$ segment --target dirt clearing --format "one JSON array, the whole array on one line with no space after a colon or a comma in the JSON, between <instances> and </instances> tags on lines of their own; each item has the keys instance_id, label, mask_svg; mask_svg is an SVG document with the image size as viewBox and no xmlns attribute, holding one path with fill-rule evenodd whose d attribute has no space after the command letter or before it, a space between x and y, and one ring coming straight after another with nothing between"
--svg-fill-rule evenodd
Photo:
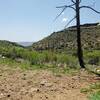
<instances>
[{"instance_id":1,"label":"dirt clearing","mask_svg":"<svg viewBox=\"0 0 100 100\"><path fill-rule=\"evenodd\" d=\"M10 67L6 66L1 66L0 64L0 100L88 100L87 97L87 95L85 94L80 93L80 89L86 87L90 84L99 81L98 77L94 75L92 75L85 71L82 71L79 75L79 73L73 76L69 75L54 75L52 72L44 70L30 70L24 71L18 68L12 69Z\"/></svg>"}]
</instances>

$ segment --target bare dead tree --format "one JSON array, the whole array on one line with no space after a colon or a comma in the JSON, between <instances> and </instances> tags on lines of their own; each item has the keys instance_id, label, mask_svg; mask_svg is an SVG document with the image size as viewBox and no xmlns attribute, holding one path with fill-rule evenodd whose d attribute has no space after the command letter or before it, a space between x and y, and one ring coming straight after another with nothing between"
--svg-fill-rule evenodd
<instances>
[{"instance_id":1,"label":"bare dead tree","mask_svg":"<svg viewBox=\"0 0 100 100\"><path fill-rule=\"evenodd\" d=\"M75 19L76 19L77 33L77 53L79 61L79 63L81 67L81 68L85 68L85 65L83 59L83 52L81 42L81 35L80 22L80 10L83 8L87 8L99 14L100 14L100 12L99 12L93 8L89 6L80 6L80 4L82 0L71 0L72 4L71 5L67 5L56 7L57 8L62 8L62 10L55 19L55 20L61 15L62 15L63 12L68 8L70 8L74 10L76 14L75 14L74 18L73 18L69 21L65 27L66 27Z\"/></svg>"}]
</instances>

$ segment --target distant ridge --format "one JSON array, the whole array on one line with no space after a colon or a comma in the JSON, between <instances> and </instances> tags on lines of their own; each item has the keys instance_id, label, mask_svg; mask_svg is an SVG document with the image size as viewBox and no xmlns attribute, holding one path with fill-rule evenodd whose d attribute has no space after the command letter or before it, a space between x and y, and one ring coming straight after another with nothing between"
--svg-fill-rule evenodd
<instances>
[{"instance_id":1,"label":"distant ridge","mask_svg":"<svg viewBox=\"0 0 100 100\"><path fill-rule=\"evenodd\" d=\"M99 26L100 25L99 21L98 23L88 23L80 25L82 27L88 27L95 26ZM68 27L71 28L76 28L76 26L70 26L72 27Z\"/></svg>"},{"instance_id":2,"label":"distant ridge","mask_svg":"<svg viewBox=\"0 0 100 100\"><path fill-rule=\"evenodd\" d=\"M33 43L32 48L35 50L51 50L62 51L71 50L75 50L77 48L77 44L76 39L77 39L76 35L77 37L76 30L76 26L71 26L73 27L70 27L66 29L56 32L54 32L49 36L35 43ZM100 24L98 23L88 23L90 24L85 24L81 25L81 29L82 41L82 45L83 49L90 50L95 49L99 49L100 51Z\"/></svg>"},{"instance_id":3,"label":"distant ridge","mask_svg":"<svg viewBox=\"0 0 100 100\"><path fill-rule=\"evenodd\" d=\"M0 40L0 46L9 46L7 45L19 47L24 47L22 45L15 43L17 42L12 42L5 40Z\"/></svg>"},{"instance_id":4,"label":"distant ridge","mask_svg":"<svg viewBox=\"0 0 100 100\"><path fill-rule=\"evenodd\" d=\"M32 46L33 42L16 42L19 44L25 47Z\"/></svg>"}]
</instances>

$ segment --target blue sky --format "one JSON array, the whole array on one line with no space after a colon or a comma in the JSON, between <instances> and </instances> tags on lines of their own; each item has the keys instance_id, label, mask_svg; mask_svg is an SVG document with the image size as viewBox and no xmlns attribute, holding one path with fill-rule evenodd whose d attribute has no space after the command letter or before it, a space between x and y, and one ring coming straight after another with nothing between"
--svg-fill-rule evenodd
<instances>
[{"instance_id":1,"label":"blue sky","mask_svg":"<svg viewBox=\"0 0 100 100\"><path fill-rule=\"evenodd\" d=\"M56 31L63 29L66 24L75 14L73 10L69 9L66 10L59 18L59 19L54 22L53 21L56 16L61 10L62 9L56 9L56 5L57 6L68 4L71 4L70 0L0 0L0 40L18 41L34 41L34 42L39 40L49 35L53 32ZM96 22L100 22L100 15L96 14L90 10L86 9L82 9L81 12L81 23L84 24L82 23ZM100 0L82 0L81 6L82 5L89 5L93 7L99 11L100 11ZM74 22L70 25L75 25L75 20ZM95 2L95 6L94 7L93 2Z\"/></svg>"}]
</instances>

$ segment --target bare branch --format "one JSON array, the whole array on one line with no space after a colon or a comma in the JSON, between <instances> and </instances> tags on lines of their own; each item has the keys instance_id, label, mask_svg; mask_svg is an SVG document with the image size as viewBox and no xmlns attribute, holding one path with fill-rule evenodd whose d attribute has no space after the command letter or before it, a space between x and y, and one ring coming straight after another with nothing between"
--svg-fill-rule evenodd
<instances>
[{"instance_id":1,"label":"bare branch","mask_svg":"<svg viewBox=\"0 0 100 100\"><path fill-rule=\"evenodd\" d=\"M63 6L59 6L55 8L71 8L76 11L76 9L75 8L71 6L65 6L67 5Z\"/></svg>"},{"instance_id":2,"label":"bare branch","mask_svg":"<svg viewBox=\"0 0 100 100\"><path fill-rule=\"evenodd\" d=\"M70 0L74 3L77 3L73 0Z\"/></svg>"},{"instance_id":3,"label":"bare branch","mask_svg":"<svg viewBox=\"0 0 100 100\"><path fill-rule=\"evenodd\" d=\"M76 17L75 15L74 18L71 19L67 24L66 26L65 24L65 29Z\"/></svg>"},{"instance_id":4,"label":"bare branch","mask_svg":"<svg viewBox=\"0 0 100 100\"><path fill-rule=\"evenodd\" d=\"M65 5L61 6L57 6L56 8L65 8L67 6Z\"/></svg>"},{"instance_id":5,"label":"bare branch","mask_svg":"<svg viewBox=\"0 0 100 100\"><path fill-rule=\"evenodd\" d=\"M100 14L100 12L91 7L87 6L81 6L80 9L83 8L88 8L99 14Z\"/></svg>"},{"instance_id":6,"label":"bare branch","mask_svg":"<svg viewBox=\"0 0 100 100\"><path fill-rule=\"evenodd\" d=\"M54 20L54 21L58 19L66 9L67 8L63 8L61 12L60 11L60 15L59 13Z\"/></svg>"},{"instance_id":7,"label":"bare branch","mask_svg":"<svg viewBox=\"0 0 100 100\"><path fill-rule=\"evenodd\" d=\"M61 12L59 13L61 14L58 14L54 20L54 21L58 18L60 17L58 16L62 16L61 15L66 9L66 8L70 8L74 10L75 11L77 10L73 7L72 6L76 5L74 4L76 3L72 4L68 6L67 5L56 7L57 8L63 8Z\"/></svg>"},{"instance_id":8,"label":"bare branch","mask_svg":"<svg viewBox=\"0 0 100 100\"><path fill-rule=\"evenodd\" d=\"M70 5L67 6L67 5L55 7L57 8L68 7L73 6L76 4L72 4Z\"/></svg>"}]
</instances>

